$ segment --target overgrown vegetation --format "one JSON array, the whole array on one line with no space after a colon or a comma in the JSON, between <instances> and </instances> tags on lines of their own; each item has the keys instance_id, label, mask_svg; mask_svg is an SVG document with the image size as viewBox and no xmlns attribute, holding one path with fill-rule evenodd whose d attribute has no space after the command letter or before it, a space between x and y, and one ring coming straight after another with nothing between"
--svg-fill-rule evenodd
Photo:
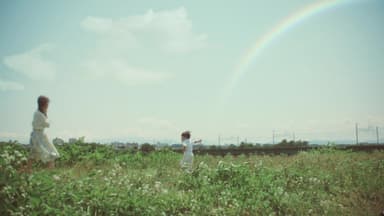
<instances>
[{"instance_id":1,"label":"overgrown vegetation","mask_svg":"<svg viewBox=\"0 0 384 216\"><path fill-rule=\"evenodd\" d=\"M341 151L330 147L308 152L302 152L294 156L245 156L231 157L195 156L193 173L184 173L179 168L179 161L183 155L166 150L147 153L124 151L116 151L110 147L93 144L77 144L57 146L62 157L57 161L57 167L51 170L43 169L42 164L36 164L31 175L17 171L26 162L27 150L16 143L0 144L0 215L184 215L342 215L377 215L384 207L384 152L376 151L372 153Z\"/></svg>"}]
</instances>

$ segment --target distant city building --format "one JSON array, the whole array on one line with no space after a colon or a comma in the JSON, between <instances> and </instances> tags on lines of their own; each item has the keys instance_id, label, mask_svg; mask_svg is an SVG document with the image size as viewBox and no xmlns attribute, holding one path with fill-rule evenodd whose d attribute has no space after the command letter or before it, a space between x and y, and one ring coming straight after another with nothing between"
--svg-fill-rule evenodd
<instances>
[{"instance_id":1,"label":"distant city building","mask_svg":"<svg viewBox=\"0 0 384 216\"><path fill-rule=\"evenodd\" d=\"M68 141L69 144L73 144L77 142L78 140L75 138L70 138Z\"/></svg>"},{"instance_id":2,"label":"distant city building","mask_svg":"<svg viewBox=\"0 0 384 216\"><path fill-rule=\"evenodd\" d=\"M84 143L85 142L85 138L83 135L82 137L76 138L70 138L68 141L69 144L79 143L77 142L81 143Z\"/></svg>"},{"instance_id":3,"label":"distant city building","mask_svg":"<svg viewBox=\"0 0 384 216\"><path fill-rule=\"evenodd\" d=\"M159 149L163 149L168 147L170 146L166 143L163 143L157 142L155 146L155 148L159 150Z\"/></svg>"},{"instance_id":4,"label":"distant city building","mask_svg":"<svg viewBox=\"0 0 384 216\"><path fill-rule=\"evenodd\" d=\"M181 144L172 144L171 147L171 149L176 150L182 150L183 149L183 145Z\"/></svg>"}]
</instances>

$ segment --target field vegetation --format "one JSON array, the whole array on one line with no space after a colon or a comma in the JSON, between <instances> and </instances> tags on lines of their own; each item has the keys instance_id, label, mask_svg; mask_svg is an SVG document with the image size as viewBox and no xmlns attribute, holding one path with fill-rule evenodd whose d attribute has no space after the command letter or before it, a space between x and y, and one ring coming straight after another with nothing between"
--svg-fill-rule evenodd
<instances>
[{"instance_id":1,"label":"field vegetation","mask_svg":"<svg viewBox=\"0 0 384 216\"><path fill-rule=\"evenodd\" d=\"M56 169L45 169L43 164L36 163L31 174L23 172L22 168L27 159L27 149L16 143L1 143L0 148L0 215L181 215L378 215L384 208L384 151L376 151L371 153L343 151L328 147L291 156L282 155L274 156L259 155L234 157L229 155L224 157L204 156L196 155L194 162L194 169L190 174L180 170L179 163L182 155L168 150L152 151L117 151L108 146L92 144L77 143L69 145L57 146L61 156L56 162Z\"/></svg>"}]
</instances>

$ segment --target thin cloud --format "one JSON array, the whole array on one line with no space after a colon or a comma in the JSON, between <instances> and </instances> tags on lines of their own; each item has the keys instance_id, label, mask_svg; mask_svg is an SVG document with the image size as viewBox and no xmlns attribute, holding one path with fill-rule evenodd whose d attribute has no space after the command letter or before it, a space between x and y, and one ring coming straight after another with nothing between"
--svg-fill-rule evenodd
<instances>
[{"instance_id":1,"label":"thin cloud","mask_svg":"<svg viewBox=\"0 0 384 216\"><path fill-rule=\"evenodd\" d=\"M3 139L19 139L24 137L24 134L22 134L14 132L4 131L5 132L0 132L0 138Z\"/></svg>"},{"instance_id":2,"label":"thin cloud","mask_svg":"<svg viewBox=\"0 0 384 216\"><path fill-rule=\"evenodd\" d=\"M116 60L107 60L99 61L93 60L86 63L85 67L89 76L95 79L106 80L114 81L133 86L141 85L156 84L160 83L168 79L169 79L169 75L163 73L155 72L148 71L144 69L132 67L123 61L115 59Z\"/></svg>"},{"instance_id":3,"label":"thin cloud","mask_svg":"<svg viewBox=\"0 0 384 216\"><path fill-rule=\"evenodd\" d=\"M173 10L168 10L158 11L148 10L145 14L130 16L124 18L116 19L89 16L83 20L81 24L84 29L97 34L104 39L109 40L113 45L117 41L124 46L131 46L150 47L153 49L160 49L167 52L181 53L185 53L202 48L206 45L206 34L196 34L192 28L192 23L188 16L186 9L183 7Z\"/></svg>"},{"instance_id":4,"label":"thin cloud","mask_svg":"<svg viewBox=\"0 0 384 216\"><path fill-rule=\"evenodd\" d=\"M13 71L24 75L28 77L33 80L44 81L49 81L54 79L57 71L57 66L51 61L45 58L44 54L49 52L53 50L53 44L43 44L33 49L22 53L4 57L3 60L4 65Z\"/></svg>"},{"instance_id":5,"label":"thin cloud","mask_svg":"<svg viewBox=\"0 0 384 216\"><path fill-rule=\"evenodd\" d=\"M174 138L178 131L177 127L174 124L174 123L169 120L164 119L155 117L144 117L137 119L137 123L135 127L130 129L132 133L132 135L144 137L149 137L168 138L172 137Z\"/></svg>"},{"instance_id":6,"label":"thin cloud","mask_svg":"<svg viewBox=\"0 0 384 216\"><path fill-rule=\"evenodd\" d=\"M17 82L9 81L4 80L0 79L0 91L17 91L24 90L24 86L21 84Z\"/></svg>"},{"instance_id":7,"label":"thin cloud","mask_svg":"<svg viewBox=\"0 0 384 216\"><path fill-rule=\"evenodd\" d=\"M174 129L176 128L171 122L167 120L150 117L143 117L138 120L138 123L141 125L155 129Z\"/></svg>"},{"instance_id":8,"label":"thin cloud","mask_svg":"<svg viewBox=\"0 0 384 216\"><path fill-rule=\"evenodd\" d=\"M246 123L237 123L236 125L235 123L235 128L240 129L249 129L250 127L250 125Z\"/></svg>"}]
</instances>

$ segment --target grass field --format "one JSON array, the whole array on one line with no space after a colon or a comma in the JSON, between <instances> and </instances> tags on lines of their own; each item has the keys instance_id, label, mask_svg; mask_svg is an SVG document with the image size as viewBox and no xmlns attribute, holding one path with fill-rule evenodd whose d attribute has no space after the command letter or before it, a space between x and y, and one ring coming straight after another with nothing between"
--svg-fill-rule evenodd
<instances>
[{"instance_id":1,"label":"grass field","mask_svg":"<svg viewBox=\"0 0 384 216\"><path fill-rule=\"evenodd\" d=\"M293 156L246 156L232 157L195 156L193 173L185 173L180 170L178 162L183 155L168 151L154 152L148 154L127 152L116 152L108 147L82 144L59 146L58 149L62 156L57 162L57 168L50 170L44 169L42 164L36 164L32 174L25 174L17 171L26 158L26 150L14 144L3 144L0 148L0 215L378 215L384 208L384 151L376 151L372 153L341 151L330 148L326 148L310 152L303 152Z\"/></svg>"}]
</instances>

